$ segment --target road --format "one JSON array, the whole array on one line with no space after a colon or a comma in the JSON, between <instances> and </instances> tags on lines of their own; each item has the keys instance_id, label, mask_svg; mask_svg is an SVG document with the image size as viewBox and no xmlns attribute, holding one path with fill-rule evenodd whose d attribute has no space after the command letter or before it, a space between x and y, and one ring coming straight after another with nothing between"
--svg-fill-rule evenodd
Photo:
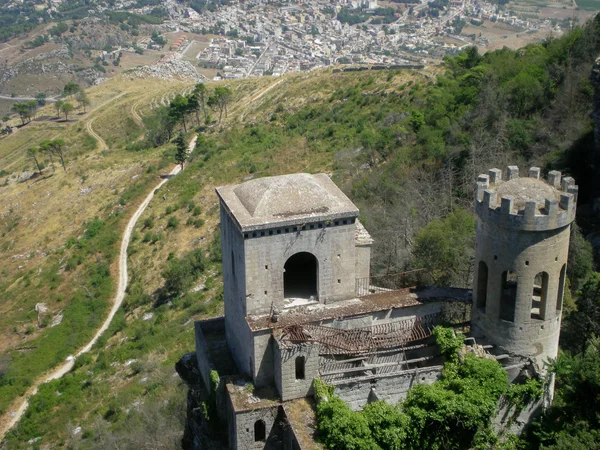
<instances>
[{"instance_id":1,"label":"road","mask_svg":"<svg viewBox=\"0 0 600 450\"><path fill-rule=\"evenodd\" d=\"M16 101L25 101L36 100L37 102L37 99L33 97L15 97L3 95L0 95L0 99ZM45 98L46 102L56 102L57 100L53 98Z\"/></svg>"},{"instance_id":2,"label":"road","mask_svg":"<svg viewBox=\"0 0 600 450\"><path fill-rule=\"evenodd\" d=\"M23 397L19 398L7 411L4 416L0 418L0 444L6 434L20 419L25 412L29 404L29 398L36 394L40 385L52 380L60 378L71 370L77 357L89 351L110 325L116 313L119 309L124 299L128 282L127 263L127 250L133 230L138 220L152 199L156 190L161 187L181 171L181 165L176 165L165 179L161 180L150 192L132 216L125 229L122 239L119 257L119 278L117 291L109 314L92 339L76 353L75 357L70 356L60 365L36 380ZM194 136L188 147L188 154L192 152L198 136Z\"/></svg>"}]
</instances>

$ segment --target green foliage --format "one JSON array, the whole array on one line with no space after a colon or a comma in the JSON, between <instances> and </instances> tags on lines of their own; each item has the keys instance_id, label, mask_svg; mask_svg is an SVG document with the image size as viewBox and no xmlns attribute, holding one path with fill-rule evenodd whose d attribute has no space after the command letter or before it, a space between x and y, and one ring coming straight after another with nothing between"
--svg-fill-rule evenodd
<instances>
[{"instance_id":1,"label":"green foliage","mask_svg":"<svg viewBox=\"0 0 600 450\"><path fill-rule=\"evenodd\" d=\"M583 351L575 356L562 352L550 368L556 375L555 397L552 407L540 418L535 421L531 428L528 438L531 448L539 448L556 450L577 449L598 449L600 424L600 338L592 337Z\"/></svg>"},{"instance_id":2,"label":"green foliage","mask_svg":"<svg viewBox=\"0 0 600 450\"><path fill-rule=\"evenodd\" d=\"M444 219L432 221L418 233L415 244L413 266L426 268L430 270L435 284L442 285L456 284L464 280L472 265L472 260L475 231L475 219L471 214L462 209L457 209Z\"/></svg>"},{"instance_id":3,"label":"green foliage","mask_svg":"<svg viewBox=\"0 0 600 450\"><path fill-rule=\"evenodd\" d=\"M595 336L600 336L600 273L594 272L578 294L576 302L577 310L569 313L565 319L565 323L561 338L561 345L565 348L571 350L576 354L585 351L591 339Z\"/></svg>"},{"instance_id":4,"label":"green foliage","mask_svg":"<svg viewBox=\"0 0 600 450\"><path fill-rule=\"evenodd\" d=\"M436 340L437 344L440 348L442 355L451 360L456 359L457 357L458 351L464 344L464 335L460 334L456 334L452 328L449 328L440 326L436 326L432 333Z\"/></svg>"},{"instance_id":5,"label":"green foliage","mask_svg":"<svg viewBox=\"0 0 600 450\"><path fill-rule=\"evenodd\" d=\"M510 385L509 388L505 394L505 397L511 405L515 406L516 410L520 411L529 405L541 399L544 392L544 384L542 380L533 378L529 378L523 383L515 383Z\"/></svg>"},{"instance_id":6,"label":"green foliage","mask_svg":"<svg viewBox=\"0 0 600 450\"><path fill-rule=\"evenodd\" d=\"M173 216L171 217L170 217L167 224L167 228L171 228L174 229L178 226L179 222L179 220L177 217Z\"/></svg>"},{"instance_id":7,"label":"green foliage","mask_svg":"<svg viewBox=\"0 0 600 450\"><path fill-rule=\"evenodd\" d=\"M194 281L205 269L207 261L202 249L196 249L179 258L175 257L168 260L166 268L161 275L165 279L164 294L165 298L170 298L178 296L186 292L191 286Z\"/></svg>"},{"instance_id":8,"label":"green foliage","mask_svg":"<svg viewBox=\"0 0 600 450\"><path fill-rule=\"evenodd\" d=\"M183 133L180 133L175 140L176 148L175 159L176 163L180 164L183 170L184 164L188 158L187 150L188 148L187 142Z\"/></svg>"},{"instance_id":9,"label":"green foliage","mask_svg":"<svg viewBox=\"0 0 600 450\"><path fill-rule=\"evenodd\" d=\"M478 357L468 352L461 362L456 355L462 344L462 339L454 336L453 330L438 327L435 332L438 343L449 360L446 364L441 380L431 385L416 385L410 390L406 399L401 405L393 406L380 402L371 403L361 412L353 412L347 404L334 395L334 388L315 378L314 390L317 401L317 411L319 438L327 448L382 449L412 450L429 449L465 449L476 448L484 450L491 447L498 439L491 429L491 419L497 408L500 397L507 391L507 373L497 361ZM526 392L531 391L529 384Z\"/></svg>"}]
</instances>

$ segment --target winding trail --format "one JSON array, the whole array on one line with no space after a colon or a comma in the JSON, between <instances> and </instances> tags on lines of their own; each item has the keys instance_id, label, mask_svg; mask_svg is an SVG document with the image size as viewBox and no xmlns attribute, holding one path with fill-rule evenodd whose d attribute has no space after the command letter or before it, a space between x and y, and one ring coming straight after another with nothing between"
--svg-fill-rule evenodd
<instances>
[{"instance_id":1,"label":"winding trail","mask_svg":"<svg viewBox=\"0 0 600 450\"><path fill-rule=\"evenodd\" d=\"M247 101L245 109L241 112L240 116L239 121L243 123L245 116L248 112L252 103L258 100L264 95L272 89L274 88L285 80L285 79L282 78L270 85L259 93Z\"/></svg>"},{"instance_id":2,"label":"winding trail","mask_svg":"<svg viewBox=\"0 0 600 450\"><path fill-rule=\"evenodd\" d=\"M100 145L100 149L101 151L106 150L108 150L108 147L105 141L93 130L92 125L92 124L95 119L96 118L93 118L86 122L86 129L89 134L94 138L95 138Z\"/></svg>"},{"instance_id":3,"label":"winding trail","mask_svg":"<svg viewBox=\"0 0 600 450\"><path fill-rule=\"evenodd\" d=\"M73 356L69 356L63 363L37 379L24 395L15 401L12 405L0 419L0 445L6 434L20 419L27 409L30 397L36 394L40 385L52 380L60 378L70 371L73 367L76 357L88 352L110 325L115 315L123 302L128 282L127 263L127 250L133 230L138 220L152 199L156 190L161 187L181 171L181 165L176 165L170 172L168 176L162 180L154 187L137 209L127 224L123 234L119 256L119 278L117 291L109 314L92 339ZM188 145L188 154L193 151L197 138L197 134Z\"/></svg>"}]
</instances>

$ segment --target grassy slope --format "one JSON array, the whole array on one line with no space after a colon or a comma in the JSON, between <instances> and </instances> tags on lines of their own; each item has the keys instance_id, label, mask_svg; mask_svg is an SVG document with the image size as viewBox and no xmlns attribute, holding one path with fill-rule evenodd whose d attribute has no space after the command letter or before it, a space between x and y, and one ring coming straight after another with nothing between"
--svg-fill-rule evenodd
<instances>
[{"instance_id":1,"label":"grassy slope","mask_svg":"<svg viewBox=\"0 0 600 450\"><path fill-rule=\"evenodd\" d=\"M126 130L134 135L142 133L138 126L128 121L128 109L111 108L122 99L134 98L143 93L181 90L185 84L116 80L89 91L93 110L70 121L37 120L0 141L0 168L10 174L0 179L0 252L3 262L0 278L0 350L3 364L8 363L7 383L0 383L0 411L6 408L15 397L23 392L33 379L75 350L90 336L103 318L112 290L111 273L93 274L101 265L112 266L118 246L120 232L137 201L157 180L156 170L170 163L162 157L163 149L149 151L141 157L120 149L121 136ZM24 158L25 149L38 144L42 139L63 138L67 145L67 173L58 164L55 172L48 166L42 176L25 182L16 182L23 170L33 170L33 164ZM62 312L66 326L38 327L35 304L44 301L49 309L42 324L46 325L55 316ZM86 122L93 118L100 125L94 130L112 144L109 151L100 151L95 141L86 131ZM86 236L86 224L96 217L109 224L98 236ZM49 106L40 112L41 117L52 118L54 113ZM102 126L105 120L112 120L120 126Z\"/></svg>"}]
</instances>

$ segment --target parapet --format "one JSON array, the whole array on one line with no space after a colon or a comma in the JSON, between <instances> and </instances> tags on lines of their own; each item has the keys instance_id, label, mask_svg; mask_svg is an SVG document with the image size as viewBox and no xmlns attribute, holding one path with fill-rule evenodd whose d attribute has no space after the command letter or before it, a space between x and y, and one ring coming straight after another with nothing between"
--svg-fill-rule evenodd
<instances>
[{"instance_id":1,"label":"parapet","mask_svg":"<svg viewBox=\"0 0 600 450\"><path fill-rule=\"evenodd\" d=\"M493 222L497 225L506 228L529 231L540 231L557 229L569 225L575 218L578 187L572 177L563 177L559 171L550 171L546 180L540 179L540 167L531 167L526 177L519 177L519 168L515 166L508 166L506 180L502 178L502 171L496 168L489 170L487 175L483 174L478 176L475 195L475 209L481 219L488 222Z\"/></svg>"}]
</instances>

